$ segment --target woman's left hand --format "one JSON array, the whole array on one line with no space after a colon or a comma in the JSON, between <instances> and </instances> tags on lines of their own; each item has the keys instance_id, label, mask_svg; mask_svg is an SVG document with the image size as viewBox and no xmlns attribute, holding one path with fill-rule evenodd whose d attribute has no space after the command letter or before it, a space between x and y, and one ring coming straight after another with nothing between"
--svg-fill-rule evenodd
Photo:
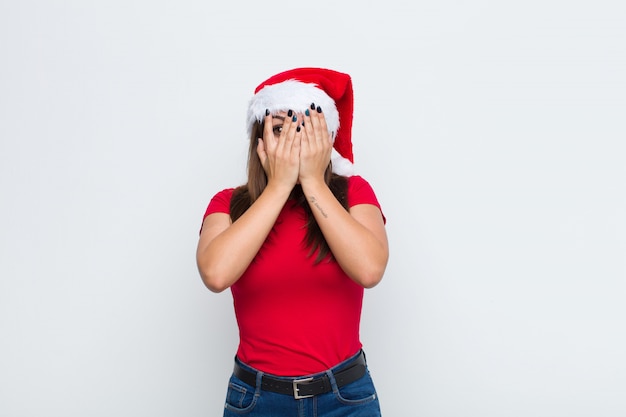
<instances>
[{"instance_id":1,"label":"woman's left hand","mask_svg":"<svg viewBox=\"0 0 626 417\"><path fill-rule=\"evenodd\" d=\"M300 159L299 180L300 184L312 181L324 181L324 174L330 162L332 147L332 138L328 131L324 115L321 108L312 104L310 109L308 109L303 116L305 126L301 126L302 132L300 154Z\"/></svg>"}]
</instances>

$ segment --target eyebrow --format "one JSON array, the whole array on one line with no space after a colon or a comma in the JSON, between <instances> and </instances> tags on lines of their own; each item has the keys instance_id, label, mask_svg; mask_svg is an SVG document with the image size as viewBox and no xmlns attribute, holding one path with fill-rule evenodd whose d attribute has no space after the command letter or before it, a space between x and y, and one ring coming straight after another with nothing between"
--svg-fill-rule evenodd
<instances>
[{"instance_id":1,"label":"eyebrow","mask_svg":"<svg viewBox=\"0 0 626 417\"><path fill-rule=\"evenodd\" d=\"M273 119L278 119L284 121L285 119L285 117L278 115L274 116L273 117L272 115Z\"/></svg>"}]
</instances>

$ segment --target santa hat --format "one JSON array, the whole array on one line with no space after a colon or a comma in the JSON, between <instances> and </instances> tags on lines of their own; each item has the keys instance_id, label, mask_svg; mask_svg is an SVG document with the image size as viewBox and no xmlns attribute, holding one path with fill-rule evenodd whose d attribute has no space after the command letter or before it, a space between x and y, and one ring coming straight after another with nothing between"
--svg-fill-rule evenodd
<instances>
[{"instance_id":1,"label":"santa hat","mask_svg":"<svg viewBox=\"0 0 626 417\"><path fill-rule=\"evenodd\" d=\"M333 172L340 175L347 176L353 175L353 159L351 135L353 112L353 93L351 77L347 74L328 69L307 67L294 69L282 72L271 77L256 87L254 95L249 102L247 118L247 127L249 136L255 122L262 122L266 113L266 108L271 114L291 110L298 112L304 112L313 103L321 108L324 115L329 132L334 132L333 152L331 158Z\"/></svg>"}]
</instances>

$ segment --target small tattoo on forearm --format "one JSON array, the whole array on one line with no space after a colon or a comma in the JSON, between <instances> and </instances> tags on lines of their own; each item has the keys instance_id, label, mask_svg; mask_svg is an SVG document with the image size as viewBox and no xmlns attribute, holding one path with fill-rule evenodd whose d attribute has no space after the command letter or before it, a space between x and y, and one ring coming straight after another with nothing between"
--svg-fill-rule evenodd
<instances>
[{"instance_id":1,"label":"small tattoo on forearm","mask_svg":"<svg viewBox=\"0 0 626 417\"><path fill-rule=\"evenodd\" d=\"M311 196L310 199L311 203L318 209L325 219L326 218L328 217L324 210L321 207L317 202L316 198L313 196Z\"/></svg>"}]
</instances>

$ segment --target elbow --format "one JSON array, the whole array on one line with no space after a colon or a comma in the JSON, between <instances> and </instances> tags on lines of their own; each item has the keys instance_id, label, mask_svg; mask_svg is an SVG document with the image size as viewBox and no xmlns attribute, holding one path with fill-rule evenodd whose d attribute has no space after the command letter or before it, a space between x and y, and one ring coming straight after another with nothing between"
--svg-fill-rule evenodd
<instances>
[{"instance_id":1,"label":"elbow","mask_svg":"<svg viewBox=\"0 0 626 417\"><path fill-rule=\"evenodd\" d=\"M342 268L345 266L344 270L350 278L358 284L366 289L372 288L379 284L383 277L385 272L388 260L388 253L384 252L368 262L363 262L363 259L359 259L356 264L352 264L352 268L347 265L343 265Z\"/></svg>"},{"instance_id":2,"label":"elbow","mask_svg":"<svg viewBox=\"0 0 626 417\"><path fill-rule=\"evenodd\" d=\"M361 271L353 277L354 281L355 281L366 289L372 288L379 284L383 277L386 267L386 263L382 263L384 264L371 266Z\"/></svg>"},{"instance_id":3,"label":"elbow","mask_svg":"<svg viewBox=\"0 0 626 417\"><path fill-rule=\"evenodd\" d=\"M229 288L230 286L224 283L223 281L215 279L205 275L201 274L202 280L205 285L211 292L216 293L220 293Z\"/></svg>"},{"instance_id":4,"label":"elbow","mask_svg":"<svg viewBox=\"0 0 626 417\"><path fill-rule=\"evenodd\" d=\"M211 292L216 293L220 293L229 288L231 284L229 280L224 277L224 275L207 267L203 267L200 265L198 265L199 272L202 280L204 284Z\"/></svg>"},{"instance_id":5,"label":"elbow","mask_svg":"<svg viewBox=\"0 0 626 417\"><path fill-rule=\"evenodd\" d=\"M385 273L389 258L389 252L386 242L384 245L374 251L369 253L369 256L362 256L357 260L355 273L353 277L355 281L366 289L372 288L378 285L381 281ZM364 258L368 261L363 262Z\"/></svg>"},{"instance_id":6,"label":"elbow","mask_svg":"<svg viewBox=\"0 0 626 417\"><path fill-rule=\"evenodd\" d=\"M380 256L376 259L372 259L371 263L367 267L363 272L361 279L361 284L364 288L369 289L374 287L380 283L385 273L389 257L388 251L386 249L385 251L381 251Z\"/></svg>"},{"instance_id":7,"label":"elbow","mask_svg":"<svg viewBox=\"0 0 626 417\"><path fill-rule=\"evenodd\" d=\"M358 279L357 282L366 289L372 288L379 284L383 277L383 272L378 273L370 273L361 275Z\"/></svg>"},{"instance_id":8,"label":"elbow","mask_svg":"<svg viewBox=\"0 0 626 417\"><path fill-rule=\"evenodd\" d=\"M209 281L203 278L203 281L205 285L211 292L216 293L220 293L229 288L229 286Z\"/></svg>"}]
</instances>

